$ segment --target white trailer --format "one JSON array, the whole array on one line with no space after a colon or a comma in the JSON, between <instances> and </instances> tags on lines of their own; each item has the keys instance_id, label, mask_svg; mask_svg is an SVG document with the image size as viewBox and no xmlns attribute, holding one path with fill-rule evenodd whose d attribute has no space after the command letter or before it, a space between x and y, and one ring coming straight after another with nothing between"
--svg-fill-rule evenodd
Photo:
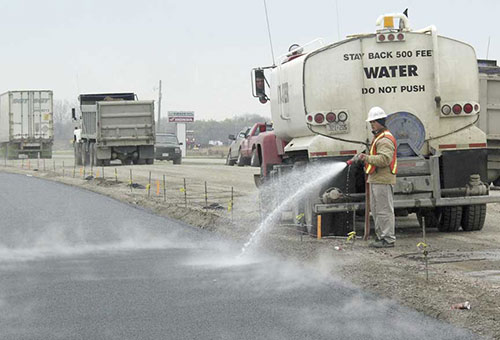
<instances>
[{"instance_id":1,"label":"white trailer","mask_svg":"<svg viewBox=\"0 0 500 340\"><path fill-rule=\"evenodd\" d=\"M53 92L49 90L27 90L25 91L9 91L0 95L0 152L5 157L10 159L21 158L52 158L53 132Z\"/></svg>"},{"instance_id":2,"label":"white trailer","mask_svg":"<svg viewBox=\"0 0 500 340\"><path fill-rule=\"evenodd\" d=\"M83 94L79 96L81 113L81 128L80 139L75 142L75 159L78 165L87 164L98 166L103 165L109 165L112 160L118 159L124 164L153 164L154 160L155 127L154 116L154 101L138 101L133 93L116 93L114 94Z\"/></svg>"},{"instance_id":3,"label":"white trailer","mask_svg":"<svg viewBox=\"0 0 500 340\"><path fill-rule=\"evenodd\" d=\"M474 49L466 43L438 35L434 25L414 32L404 14L390 14L377 18L377 32L350 36L345 40L328 45L318 41L308 46L295 47L274 66L254 69L255 88L253 93L262 103L270 99L276 142L258 145L262 176L272 180L293 169L317 162L344 162L358 153L365 151L372 137L370 126L365 122L367 113L372 106L380 106L390 115L386 124L398 141L398 171L394 202L397 214L416 213L428 227L437 227L440 231L479 230L483 227L486 213L486 203L497 202L499 198L489 196L487 162L488 156L486 134L476 126L480 110L478 65ZM322 235L345 235L354 210L364 209L365 193L363 166L359 165L346 170L328 183L309 192L306 198L295 201L292 208L295 216L303 216L309 233L316 234L316 215L323 215ZM265 72L270 73L269 99L263 85ZM341 193L336 199L322 194L334 188ZM281 156L281 161L266 164L266 159L273 159L272 152ZM346 180L350 170L350 181Z\"/></svg>"}]
</instances>

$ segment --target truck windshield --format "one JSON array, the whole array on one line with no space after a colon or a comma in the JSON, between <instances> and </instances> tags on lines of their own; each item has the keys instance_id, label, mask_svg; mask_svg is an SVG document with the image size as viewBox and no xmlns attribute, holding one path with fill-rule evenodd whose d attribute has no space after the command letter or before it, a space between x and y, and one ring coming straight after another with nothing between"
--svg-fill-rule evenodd
<instances>
[{"instance_id":1,"label":"truck windshield","mask_svg":"<svg viewBox=\"0 0 500 340\"><path fill-rule=\"evenodd\" d=\"M177 144L178 144L178 142L176 136L168 135L157 135L156 138L156 142L159 143Z\"/></svg>"}]
</instances>

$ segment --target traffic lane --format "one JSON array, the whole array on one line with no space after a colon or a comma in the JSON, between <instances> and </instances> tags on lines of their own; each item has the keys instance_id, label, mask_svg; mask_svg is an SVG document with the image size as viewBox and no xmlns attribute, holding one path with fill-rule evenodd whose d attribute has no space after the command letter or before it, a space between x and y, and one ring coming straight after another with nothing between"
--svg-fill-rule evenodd
<instances>
[{"instance_id":1,"label":"traffic lane","mask_svg":"<svg viewBox=\"0 0 500 340\"><path fill-rule=\"evenodd\" d=\"M0 208L3 217L2 232L10 236L8 242L0 241L0 339L186 339L209 338L232 339L319 339L342 338L419 339L423 336L440 339L472 338L471 334L400 307L394 303L368 296L324 274L299 265L266 257L238 258L239 246L216 239L210 234L117 202L105 197L78 189L22 176L0 174L0 180L5 188L23 188L9 195L9 202ZM75 209L52 209L62 201L69 201L70 208L77 206L88 213L86 222L74 233L64 227L67 221L75 221ZM7 214L7 209L21 206L34 208L39 213ZM124 224L128 227L118 232L104 232L103 229L120 229ZM4 202L6 195L4 190L0 195ZM22 235L33 233L27 240ZM9 233L10 229L17 229L17 233Z\"/></svg>"},{"instance_id":2,"label":"traffic lane","mask_svg":"<svg viewBox=\"0 0 500 340\"><path fill-rule=\"evenodd\" d=\"M219 255L205 251L193 251L190 255L184 250L135 251L129 254L97 254L80 257L50 259L25 262L18 268L2 268L2 283L3 291L1 324L3 339L200 339L315 339L347 338L356 339L420 339L426 337L437 339L458 339L473 338L471 335L402 308L391 302L373 298L302 268L277 262L247 262L230 264L220 258L206 261L199 260Z\"/></svg>"}]
</instances>

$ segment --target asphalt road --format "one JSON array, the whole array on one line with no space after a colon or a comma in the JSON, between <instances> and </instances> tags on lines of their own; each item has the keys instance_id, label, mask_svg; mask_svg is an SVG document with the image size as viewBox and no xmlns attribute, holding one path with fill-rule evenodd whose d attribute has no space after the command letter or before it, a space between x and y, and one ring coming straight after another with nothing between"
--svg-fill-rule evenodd
<instances>
[{"instance_id":1,"label":"asphalt road","mask_svg":"<svg viewBox=\"0 0 500 340\"><path fill-rule=\"evenodd\" d=\"M238 258L241 245L218 239L212 234L175 221L166 219L87 191L26 176L0 173L0 339L273 339L472 339L474 335L399 306L393 302L367 295L354 288L327 275L296 264L282 261L267 256Z\"/></svg>"}]
</instances>

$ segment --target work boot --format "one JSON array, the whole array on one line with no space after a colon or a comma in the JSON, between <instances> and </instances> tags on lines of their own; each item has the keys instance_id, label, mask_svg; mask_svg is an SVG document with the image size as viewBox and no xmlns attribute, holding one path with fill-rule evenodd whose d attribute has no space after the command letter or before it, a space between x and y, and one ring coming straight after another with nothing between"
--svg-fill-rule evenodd
<instances>
[{"instance_id":1,"label":"work boot","mask_svg":"<svg viewBox=\"0 0 500 340\"><path fill-rule=\"evenodd\" d=\"M393 248L394 246L394 242L389 243L384 239L380 240L377 240L369 244L370 247L377 248Z\"/></svg>"}]
</instances>

